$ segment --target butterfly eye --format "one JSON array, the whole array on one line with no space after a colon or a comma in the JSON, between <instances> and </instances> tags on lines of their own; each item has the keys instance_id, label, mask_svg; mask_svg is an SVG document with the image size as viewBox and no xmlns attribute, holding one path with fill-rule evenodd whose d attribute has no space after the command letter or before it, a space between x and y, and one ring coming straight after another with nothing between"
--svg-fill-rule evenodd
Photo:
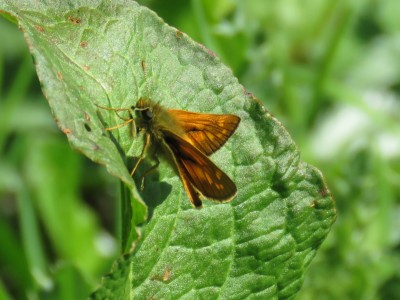
<instances>
[{"instance_id":1,"label":"butterfly eye","mask_svg":"<svg viewBox=\"0 0 400 300\"><path fill-rule=\"evenodd\" d=\"M152 119L153 117L153 112L151 110L147 109L143 111L142 114L143 118L148 121Z\"/></svg>"}]
</instances>

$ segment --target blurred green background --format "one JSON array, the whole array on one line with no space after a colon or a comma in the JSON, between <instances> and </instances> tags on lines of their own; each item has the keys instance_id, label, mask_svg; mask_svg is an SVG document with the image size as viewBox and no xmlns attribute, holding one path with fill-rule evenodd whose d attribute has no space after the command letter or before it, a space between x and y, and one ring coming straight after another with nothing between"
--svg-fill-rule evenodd
<instances>
[{"instance_id":1,"label":"blurred green background","mask_svg":"<svg viewBox=\"0 0 400 300\"><path fill-rule=\"evenodd\" d=\"M400 16L400 0L342 0L331 1L315 0L207 0L175 1L149 0L140 2L154 10L168 23L186 33L218 54L224 63L230 66L245 88L264 102L269 111L285 125L301 151L303 160L316 166L323 172L337 203L338 217L333 229L312 263L297 299L400 299ZM117 253L117 244L114 237L117 181L102 168L70 149L66 137L57 129L49 108L41 92L32 61L22 34L15 25L4 19L0 19L0 193L0 299L82 299L99 284L100 276L108 271Z\"/></svg>"}]
</instances>

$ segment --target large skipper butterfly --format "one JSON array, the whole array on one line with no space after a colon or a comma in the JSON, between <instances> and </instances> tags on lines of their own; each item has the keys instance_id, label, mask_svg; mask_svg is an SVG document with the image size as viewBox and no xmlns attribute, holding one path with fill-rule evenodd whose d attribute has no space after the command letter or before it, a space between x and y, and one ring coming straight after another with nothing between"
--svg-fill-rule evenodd
<instances>
[{"instance_id":1,"label":"large skipper butterfly","mask_svg":"<svg viewBox=\"0 0 400 300\"><path fill-rule=\"evenodd\" d=\"M229 114L211 114L197 113L180 110L167 109L146 99L142 98L134 106L128 109L122 108L117 109L102 107L109 110L120 111L129 110L131 117L121 124L106 129L111 130L132 123L138 131L143 130L145 134L145 143L140 156L130 175L133 175L151 145L156 149L161 148L177 170L191 203L198 209L202 206L201 196L220 202L226 202L231 200L235 197L237 190L235 183L218 167L207 157L222 147L236 129L240 121L239 117Z\"/></svg>"}]
</instances>

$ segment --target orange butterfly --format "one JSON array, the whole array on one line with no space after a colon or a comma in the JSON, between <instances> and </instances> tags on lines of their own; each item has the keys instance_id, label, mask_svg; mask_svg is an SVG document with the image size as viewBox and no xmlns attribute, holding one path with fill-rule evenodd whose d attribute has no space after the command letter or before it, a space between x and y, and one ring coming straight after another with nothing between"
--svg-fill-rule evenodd
<instances>
[{"instance_id":1,"label":"orange butterfly","mask_svg":"<svg viewBox=\"0 0 400 300\"><path fill-rule=\"evenodd\" d=\"M140 129L145 131L145 143L140 156L131 174L133 174L144 157L148 147L152 144L161 146L169 159L176 167L184 187L191 202L197 208L202 207L201 196L220 202L226 202L231 200L235 197L237 190L235 183L207 157L219 149L235 131L239 124L240 118L234 115L226 114L211 114L195 113L181 110L165 109L158 104L153 103L147 99L141 98L132 109L116 109L101 107L106 109L119 111L126 110L134 111L137 119L130 118L122 124L106 129L111 130L132 123Z\"/></svg>"}]
</instances>

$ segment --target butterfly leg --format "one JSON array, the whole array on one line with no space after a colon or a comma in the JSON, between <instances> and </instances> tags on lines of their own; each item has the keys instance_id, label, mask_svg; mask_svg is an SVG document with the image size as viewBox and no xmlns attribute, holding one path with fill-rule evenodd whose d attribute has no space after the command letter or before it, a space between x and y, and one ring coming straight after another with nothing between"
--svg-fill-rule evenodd
<instances>
[{"instance_id":1,"label":"butterfly leg","mask_svg":"<svg viewBox=\"0 0 400 300\"><path fill-rule=\"evenodd\" d=\"M128 125L128 124L133 122L134 124L134 119L129 119L127 120L123 123L110 127L104 128L106 131L109 131L117 129L125 126Z\"/></svg>"},{"instance_id":2,"label":"butterfly leg","mask_svg":"<svg viewBox=\"0 0 400 300\"><path fill-rule=\"evenodd\" d=\"M131 113L130 114L130 119L122 117L118 112L125 111L131 112L131 109L127 108L112 108L95 104L98 107L102 109L110 111L114 111L119 119L124 120L122 121L128 122L128 123L124 123L124 125L128 124L129 122L128 121L132 119L133 119Z\"/></svg>"},{"instance_id":3,"label":"butterfly leg","mask_svg":"<svg viewBox=\"0 0 400 300\"><path fill-rule=\"evenodd\" d=\"M139 157L139 158L130 174L130 176L133 176L142 160L144 159L148 146L149 148L150 143L150 139L151 137L149 133L146 133L146 137L145 143L143 147L142 151Z\"/></svg>"},{"instance_id":4,"label":"butterfly leg","mask_svg":"<svg viewBox=\"0 0 400 300\"><path fill-rule=\"evenodd\" d=\"M147 170L146 171L140 178L141 185L141 189L143 192L144 188L144 181L145 177L158 168L160 163L159 159L154 155L153 157L156 162L156 164L152 166Z\"/></svg>"}]
</instances>

